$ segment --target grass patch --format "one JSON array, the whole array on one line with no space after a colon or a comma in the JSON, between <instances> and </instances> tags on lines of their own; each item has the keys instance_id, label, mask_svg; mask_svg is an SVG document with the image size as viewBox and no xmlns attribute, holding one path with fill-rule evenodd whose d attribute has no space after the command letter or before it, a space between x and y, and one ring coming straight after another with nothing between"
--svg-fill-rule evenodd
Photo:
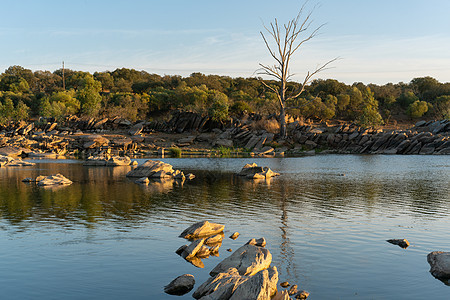
<instances>
[{"instance_id":1,"label":"grass patch","mask_svg":"<svg viewBox=\"0 0 450 300\"><path fill-rule=\"evenodd\" d=\"M182 154L182 150L180 148L176 147L171 147L167 150L169 150L171 157L178 158L180 158Z\"/></svg>"}]
</instances>

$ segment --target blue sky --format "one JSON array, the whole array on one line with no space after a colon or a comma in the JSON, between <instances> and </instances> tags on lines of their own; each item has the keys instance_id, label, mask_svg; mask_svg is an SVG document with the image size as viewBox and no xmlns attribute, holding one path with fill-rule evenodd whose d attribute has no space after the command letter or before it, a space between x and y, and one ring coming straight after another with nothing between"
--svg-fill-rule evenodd
<instances>
[{"instance_id":1,"label":"blue sky","mask_svg":"<svg viewBox=\"0 0 450 300\"><path fill-rule=\"evenodd\" d=\"M194 72L241 77L254 77L259 63L272 64L259 32L276 17L283 23L296 16L303 1L235 0L222 1L186 0L110 1L82 0L72 1L0 0L0 71L12 65L19 65L34 70L55 70L60 68L63 60L67 68L92 72L110 70L122 67L144 70L150 73L187 76ZM312 9L317 4L313 13L314 27L326 23L319 35L304 45L292 60L291 71L297 75L293 79L301 81L305 73L318 65L336 57L342 58L333 64L333 68L319 74L317 78L333 78L350 84L357 81L368 83L408 82L414 77L431 76L442 82L450 82L450 1L446 0L310 0L306 8Z\"/></svg>"}]
</instances>

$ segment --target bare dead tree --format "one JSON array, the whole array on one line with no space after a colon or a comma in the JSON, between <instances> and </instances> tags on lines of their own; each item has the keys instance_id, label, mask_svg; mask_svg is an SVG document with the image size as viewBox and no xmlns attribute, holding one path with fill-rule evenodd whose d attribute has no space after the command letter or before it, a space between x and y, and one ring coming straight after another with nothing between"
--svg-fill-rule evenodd
<instances>
[{"instance_id":1,"label":"bare dead tree","mask_svg":"<svg viewBox=\"0 0 450 300\"><path fill-rule=\"evenodd\" d=\"M287 134L286 129L286 105L289 100L294 99L300 96L315 75L329 68L329 65L339 58L334 58L321 65L318 65L314 71L308 71L300 87L295 90L288 90L287 84L295 74L290 73L290 63L294 53L306 42L315 37L324 24L321 25L311 30L312 22L311 18L313 10L305 15L305 3L301 8L297 16L285 24L279 25L277 19L270 23L270 26L264 26L271 40L271 44L262 31L260 33L270 54L275 61L274 66L259 64L262 67L259 69L258 74L275 78L279 83L277 87L272 86L261 80L265 86L276 94L280 105L280 137L285 138Z\"/></svg>"}]
</instances>

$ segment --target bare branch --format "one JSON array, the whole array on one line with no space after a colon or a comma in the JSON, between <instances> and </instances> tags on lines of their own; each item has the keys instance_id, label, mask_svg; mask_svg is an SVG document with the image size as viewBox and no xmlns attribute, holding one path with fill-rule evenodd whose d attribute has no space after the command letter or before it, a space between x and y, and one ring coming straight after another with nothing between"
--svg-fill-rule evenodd
<instances>
[{"instance_id":1,"label":"bare branch","mask_svg":"<svg viewBox=\"0 0 450 300\"><path fill-rule=\"evenodd\" d=\"M329 65L341 58L337 57L333 59L328 61L319 67L316 68L315 71L311 72L308 72L303 81L301 89L294 95L290 96L286 98L286 101L299 97L303 91L304 91L307 84L311 82L312 77L321 72L326 70L330 69Z\"/></svg>"}]
</instances>

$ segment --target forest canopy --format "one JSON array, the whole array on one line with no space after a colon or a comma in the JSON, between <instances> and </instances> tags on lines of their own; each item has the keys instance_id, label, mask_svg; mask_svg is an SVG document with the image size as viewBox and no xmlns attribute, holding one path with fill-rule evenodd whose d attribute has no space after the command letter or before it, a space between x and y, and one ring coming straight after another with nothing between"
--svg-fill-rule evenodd
<instances>
[{"instance_id":1,"label":"forest canopy","mask_svg":"<svg viewBox=\"0 0 450 300\"><path fill-rule=\"evenodd\" d=\"M58 119L71 115L94 117L122 117L132 121L149 119L174 110L192 111L210 116L219 121L249 113L268 114L276 115L279 109L276 96L267 86L276 86L277 82L258 78L242 78L194 73L187 77L151 74L145 71L123 68L110 71L91 73L66 69L60 69L53 72L47 71L34 71L18 66L11 66L0 74L0 123L23 120L33 117L51 117ZM384 85L366 84L359 82L348 85L333 79L316 79L309 84L301 96L290 101L287 112L291 117L323 121L338 119L355 123L365 126L381 125L387 123L408 120L412 121L420 118L439 119L450 119L450 83L442 83L431 77L413 78L409 83L388 83ZM301 83L289 82L290 88L297 89Z\"/></svg>"}]
</instances>

